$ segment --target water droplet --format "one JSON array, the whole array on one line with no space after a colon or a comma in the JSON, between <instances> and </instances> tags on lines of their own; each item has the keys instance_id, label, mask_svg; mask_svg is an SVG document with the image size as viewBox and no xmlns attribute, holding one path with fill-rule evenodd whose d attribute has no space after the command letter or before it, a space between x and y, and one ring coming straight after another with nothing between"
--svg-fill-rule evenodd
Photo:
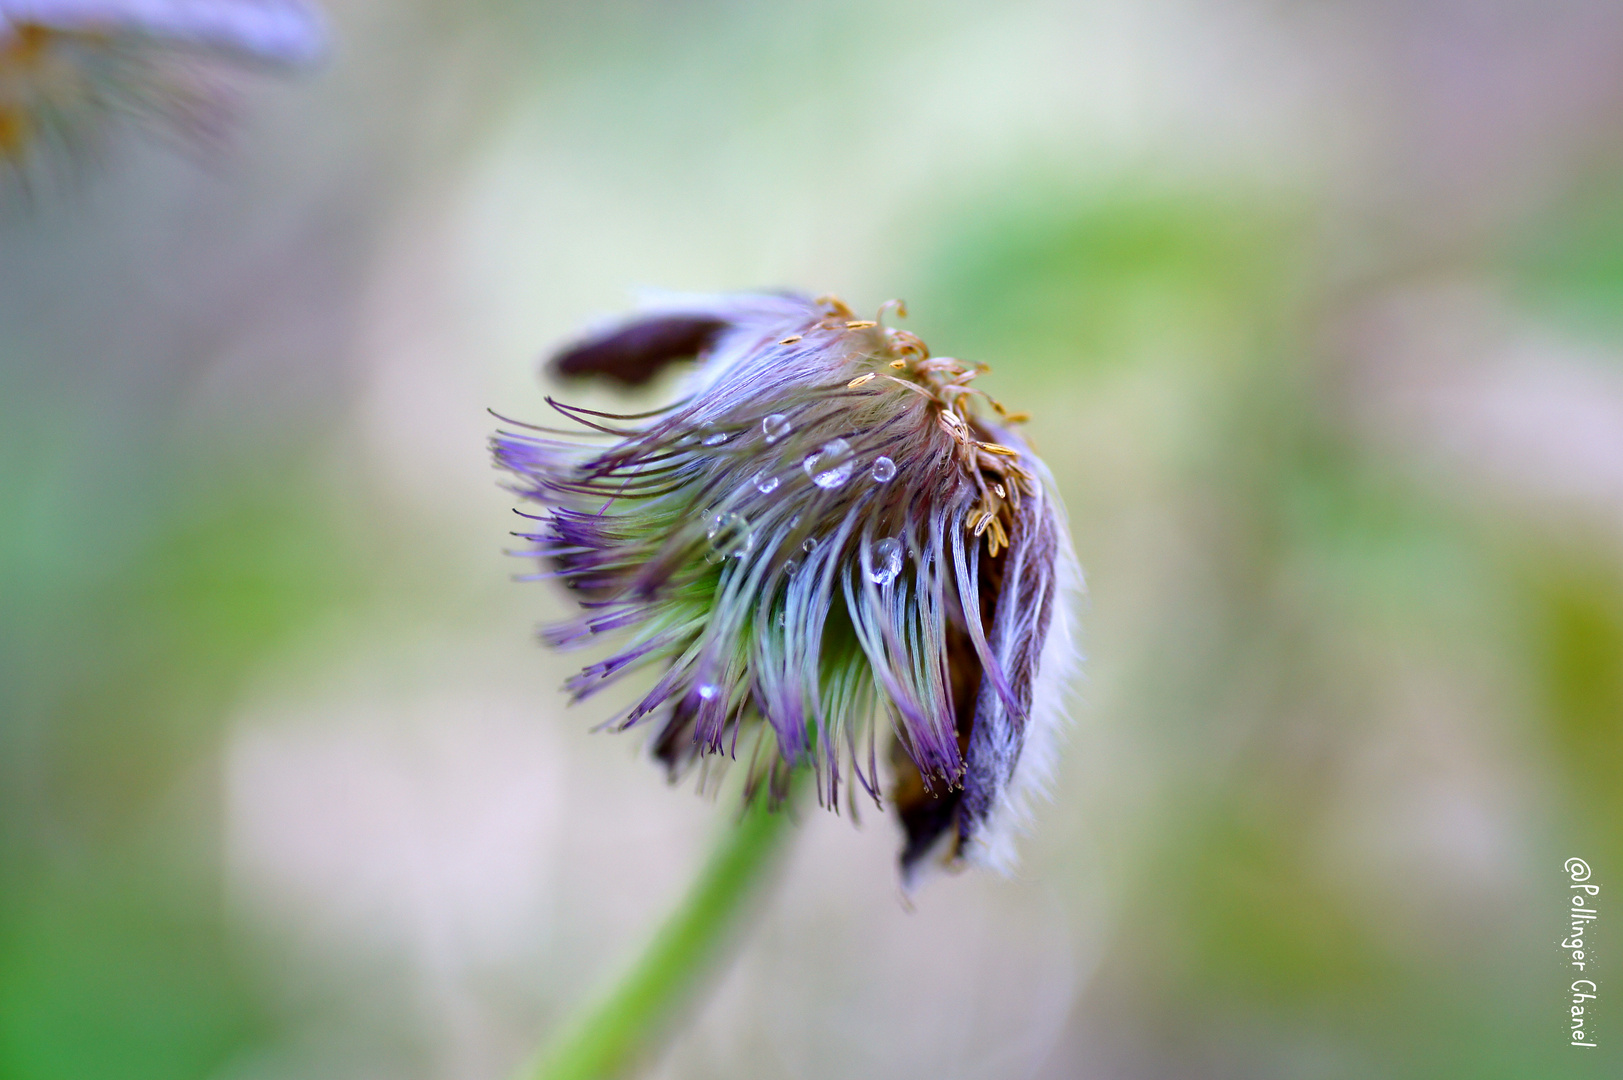
<instances>
[{"instance_id":1,"label":"water droplet","mask_svg":"<svg viewBox=\"0 0 1623 1080\"><path fill-rule=\"evenodd\" d=\"M786 415L774 413L764 417L762 423L762 428L765 440L769 444L775 443L789 433L793 428Z\"/></svg>"},{"instance_id":2,"label":"water droplet","mask_svg":"<svg viewBox=\"0 0 1623 1080\"><path fill-rule=\"evenodd\" d=\"M896 538L884 538L874 543L871 551L872 565L869 571L869 579L880 585L887 585L899 575L902 567L902 546Z\"/></svg>"},{"instance_id":3,"label":"water droplet","mask_svg":"<svg viewBox=\"0 0 1623 1080\"><path fill-rule=\"evenodd\" d=\"M780 482L778 477L769 474L766 470L762 470L753 477L754 486L761 494L769 494L777 488Z\"/></svg>"},{"instance_id":4,"label":"water droplet","mask_svg":"<svg viewBox=\"0 0 1623 1080\"><path fill-rule=\"evenodd\" d=\"M887 456L880 456L875 461L872 468L872 478L879 483L887 482L894 478L897 472L897 467L893 460Z\"/></svg>"},{"instance_id":5,"label":"water droplet","mask_svg":"<svg viewBox=\"0 0 1623 1080\"><path fill-rule=\"evenodd\" d=\"M826 443L814 453L804 459L803 468L817 486L830 490L840 487L849 479L856 465L849 443L845 439L837 438Z\"/></svg>"},{"instance_id":6,"label":"water droplet","mask_svg":"<svg viewBox=\"0 0 1623 1080\"><path fill-rule=\"evenodd\" d=\"M747 521L742 515L732 512L724 512L713 517L707 530L707 535L713 554L720 557L715 559L705 556L712 564L728 557L745 557L754 546L754 534Z\"/></svg>"},{"instance_id":7,"label":"water droplet","mask_svg":"<svg viewBox=\"0 0 1623 1080\"><path fill-rule=\"evenodd\" d=\"M795 559L790 559L785 562L783 569L786 576L793 576L798 568L798 564Z\"/></svg>"},{"instance_id":8,"label":"water droplet","mask_svg":"<svg viewBox=\"0 0 1623 1080\"><path fill-rule=\"evenodd\" d=\"M787 615L786 610L780 610L777 614L777 625L780 627L786 627L787 623Z\"/></svg>"},{"instance_id":9,"label":"water droplet","mask_svg":"<svg viewBox=\"0 0 1623 1080\"><path fill-rule=\"evenodd\" d=\"M696 691L700 698L707 701L714 699L719 692L719 687L714 684L708 683L704 683L697 686Z\"/></svg>"},{"instance_id":10,"label":"water droplet","mask_svg":"<svg viewBox=\"0 0 1623 1080\"><path fill-rule=\"evenodd\" d=\"M814 538L807 538L803 543L802 547L805 552L810 553L817 547L817 540Z\"/></svg>"},{"instance_id":11,"label":"water droplet","mask_svg":"<svg viewBox=\"0 0 1623 1080\"><path fill-rule=\"evenodd\" d=\"M726 442L729 437L728 433L714 429L714 425L706 424L700 429L703 433L701 441L704 446L716 446Z\"/></svg>"}]
</instances>

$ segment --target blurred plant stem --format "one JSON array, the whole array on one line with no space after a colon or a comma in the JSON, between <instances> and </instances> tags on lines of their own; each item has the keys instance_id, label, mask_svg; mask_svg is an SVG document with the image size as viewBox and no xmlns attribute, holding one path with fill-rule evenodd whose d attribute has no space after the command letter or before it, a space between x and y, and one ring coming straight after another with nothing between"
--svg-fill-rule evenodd
<instances>
[{"instance_id":1,"label":"blurred plant stem","mask_svg":"<svg viewBox=\"0 0 1623 1080\"><path fill-rule=\"evenodd\" d=\"M521 1080L601 1080L628 1075L634 1068L650 1061L666 1040L675 1021L694 1006L693 995L705 978L716 970L728 946L737 940L737 926L764 885L771 879L793 830L792 809L806 770L796 770L788 796L773 810L764 792L752 800L739 819L723 832L704 867L684 898L617 984L564 1028L552 1044L517 1074Z\"/></svg>"}]
</instances>

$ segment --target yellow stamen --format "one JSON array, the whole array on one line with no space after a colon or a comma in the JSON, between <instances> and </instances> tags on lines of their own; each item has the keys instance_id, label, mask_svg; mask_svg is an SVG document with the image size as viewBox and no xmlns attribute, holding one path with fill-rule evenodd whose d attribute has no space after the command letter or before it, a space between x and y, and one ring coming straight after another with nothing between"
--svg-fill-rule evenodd
<instances>
[{"instance_id":1,"label":"yellow stamen","mask_svg":"<svg viewBox=\"0 0 1623 1080\"><path fill-rule=\"evenodd\" d=\"M978 441L976 444L978 448L990 453L1002 456L1019 458L1019 452L1007 446L1001 444Z\"/></svg>"},{"instance_id":2,"label":"yellow stamen","mask_svg":"<svg viewBox=\"0 0 1623 1080\"><path fill-rule=\"evenodd\" d=\"M846 322L846 328L854 330L871 328L878 325L876 321L872 320L852 320Z\"/></svg>"},{"instance_id":3,"label":"yellow stamen","mask_svg":"<svg viewBox=\"0 0 1623 1080\"><path fill-rule=\"evenodd\" d=\"M0 49L0 59L21 66L37 64L52 45L52 38L56 36L56 32L38 24L25 22L14 26L13 36Z\"/></svg>"},{"instance_id":4,"label":"yellow stamen","mask_svg":"<svg viewBox=\"0 0 1623 1080\"><path fill-rule=\"evenodd\" d=\"M1002 550L1008 546L1008 537L1000 522L993 518L993 526L988 541L988 555L995 557Z\"/></svg>"},{"instance_id":5,"label":"yellow stamen","mask_svg":"<svg viewBox=\"0 0 1623 1080\"><path fill-rule=\"evenodd\" d=\"M927 389L912 381L885 374L883 377L910 391L914 392L928 400L934 401L935 399Z\"/></svg>"},{"instance_id":6,"label":"yellow stamen","mask_svg":"<svg viewBox=\"0 0 1623 1080\"><path fill-rule=\"evenodd\" d=\"M814 303L820 306L827 307L835 314L848 319L853 313L850 308L837 295L827 294L816 298Z\"/></svg>"},{"instance_id":7,"label":"yellow stamen","mask_svg":"<svg viewBox=\"0 0 1623 1080\"><path fill-rule=\"evenodd\" d=\"M26 114L20 108L0 107L0 159L9 158L21 158L23 149L29 141L32 127Z\"/></svg>"},{"instance_id":8,"label":"yellow stamen","mask_svg":"<svg viewBox=\"0 0 1623 1080\"><path fill-rule=\"evenodd\" d=\"M887 328L885 332L891 346L892 350L904 356L911 354L921 360L929 358L929 350L917 336L905 330L893 328Z\"/></svg>"},{"instance_id":9,"label":"yellow stamen","mask_svg":"<svg viewBox=\"0 0 1623 1080\"><path fill-rule=\"evenodd\" d=\"M796 343L802 340L803 335L798 334L794 334L779 340L778 345L788 345Z\"/></svg>"},{"instance_id":10,"label":"yellow stamen","mask_svg":"<svg viewBox=\"0 0 1623 1080\"><path fill-rule=\"evenodd\" d=\"M875 379L876 375L870 372L852 379L847 384L848 388L857 388Z\"/></svg>"},{"instance_id":11,"label":"yellow stamen","mask_svg":"<svg viewBox=\"0 0 1623 1080\"><path fill-rule=\"evenodd\" d=\"M890 362L889 366L894 369L902 369L906 367L906 361L902 359L898 359Z\"/></svg>"}]
</instances>

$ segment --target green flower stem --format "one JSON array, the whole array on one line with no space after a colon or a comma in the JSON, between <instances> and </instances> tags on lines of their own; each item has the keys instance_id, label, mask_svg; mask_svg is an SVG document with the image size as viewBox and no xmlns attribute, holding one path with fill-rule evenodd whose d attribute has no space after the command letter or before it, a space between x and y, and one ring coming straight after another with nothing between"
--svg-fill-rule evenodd
<instances>
[{"instance_id":1,"label":"green flower stem","mask_svg":"<svg viewBox=\"0 0 1623 1080\"><path fill-rule=\"evenodd\" d=\"M775 867L792 827L790 802L768 811L765 796L756 798L740 818L724 832L693 886L641 955L609 993L579 1016L540 1057L518 1074L526 1080L599 1080L622 1076L656 1052L696 988L712 970L735 935L731 932Z\"/></svg>"}]
</instances>

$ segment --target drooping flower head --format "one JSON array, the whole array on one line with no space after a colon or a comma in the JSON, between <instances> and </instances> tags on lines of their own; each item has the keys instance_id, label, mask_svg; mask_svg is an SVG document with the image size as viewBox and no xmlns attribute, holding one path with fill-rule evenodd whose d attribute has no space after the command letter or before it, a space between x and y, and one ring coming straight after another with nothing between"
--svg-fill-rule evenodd
<instances>
[{"instance_id":1,"label":"drooping flower head","mask_svg":"<svg viewBox=\"0 0 1623 1080\"><path fill-rule=\"evenodd\" d=\"M283 67L301 66L315 61L326 47L324 21L305 0L0 0L0 173L23 174L42 154L76 150L115 117L162 122L192 134L205 134L215 123L220 92L202 70L207 62Z\"/></svg>"},{"instance_id":2,"label":"drooping flower head","mask_svg":"<svg viewBox=\"0 0 1623 1080\"><path fill-rule=\"evenodd\" d=\"M791 767L810 765L823 804L884 798L876 740L884 734L892 779L888 792L907 834L900 861L906 878L929 856L1006 866L1024 793L1040 775L1059 702L1039 684L1059 682L1070 655L1065 586L1078 582L1062 515L1046 470L1011 428L1021 422L970 384L985 368L932 354L915 335L854 314L839 300L746 295L672 299L557 356L554 372L641 384L674 359L703 359L679 402L645 414L611 415L553 402L573 429L519 428L494 439L497 462L518 476L517 491L542 507L524 536L547 572L577 594L583 614L543 632L555 647L587 646L613 631L630 635L614 656L588 666L567 684L578 701L637 669L653 669L652 688L610 723L617 728L650 725L652 751L675 775L711 754L748 761L751 781L781 793Z\"/></svg>"}]
</instances>

